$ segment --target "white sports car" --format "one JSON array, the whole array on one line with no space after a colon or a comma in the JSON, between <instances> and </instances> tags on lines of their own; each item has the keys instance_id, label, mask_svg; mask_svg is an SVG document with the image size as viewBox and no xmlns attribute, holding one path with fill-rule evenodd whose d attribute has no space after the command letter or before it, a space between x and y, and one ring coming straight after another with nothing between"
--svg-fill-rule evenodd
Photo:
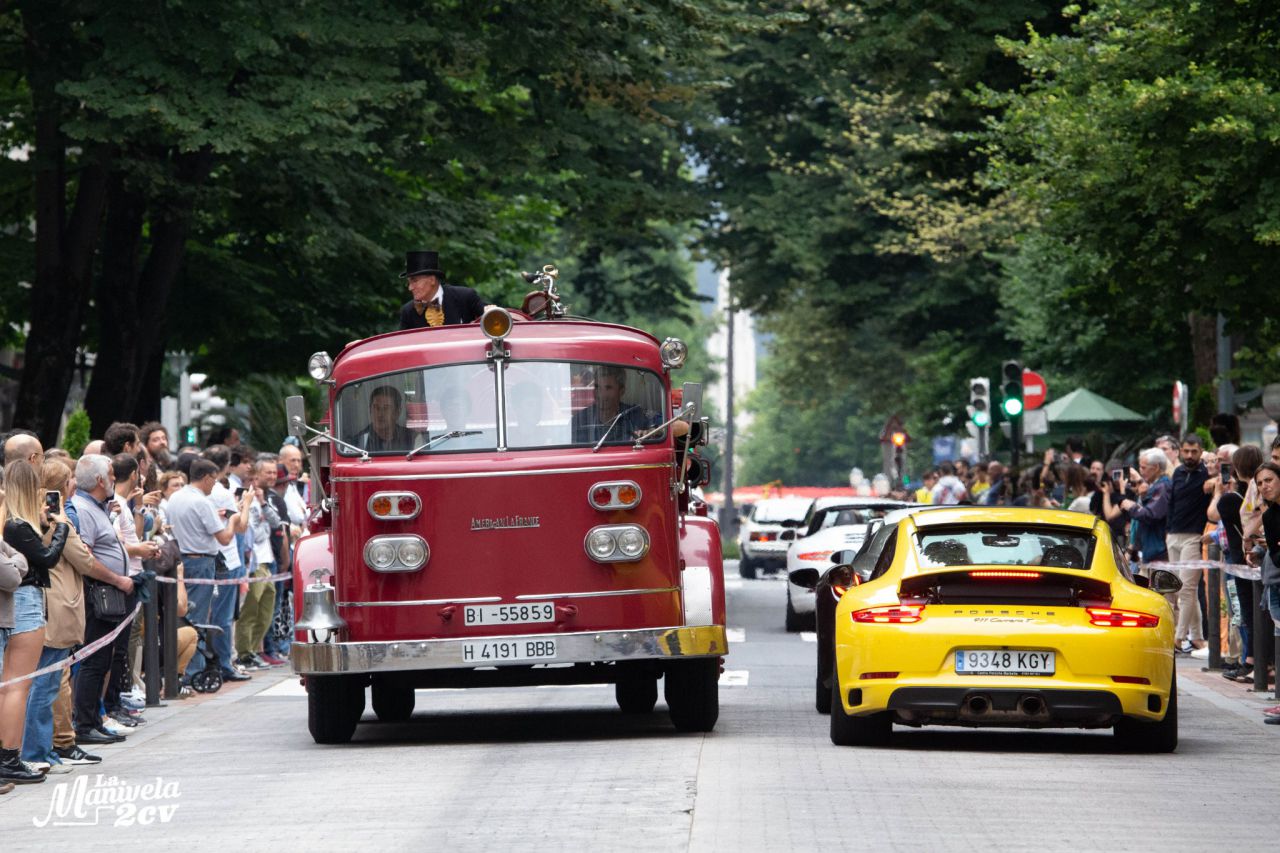
<instances>
[{"instance_id":1,"label":"white sports car","mask_svg":"<svg viewBox=\"0 0 1280 853\"><path fill-rule=\"evenodd\" d=\"M786 554L789 541L802 526L813 502L813 498L786 497L765 499L757 502L739 527L740 573L743 578L755 578L758 571L781 570L786 568Z\"/></svg>"},{"instance_id":2,"label":"white sports car","mask_svg":"<svg viewBox=\"0 0 1280 853\"><path fill-rule=\"evenodd\" d=\"M891 511L913 505L905 502L875 497L829 497L816 499L803 527L796 534L797 538L789 545L787 552L787 596L785 626L787 631L812 630L815 610L814 591L795 584L789 580L789 572L808 567L817 568L821 574L830 568L830 555L836 551L859 549L866 537L870 523Z\"/></svg>"}]
</instances>

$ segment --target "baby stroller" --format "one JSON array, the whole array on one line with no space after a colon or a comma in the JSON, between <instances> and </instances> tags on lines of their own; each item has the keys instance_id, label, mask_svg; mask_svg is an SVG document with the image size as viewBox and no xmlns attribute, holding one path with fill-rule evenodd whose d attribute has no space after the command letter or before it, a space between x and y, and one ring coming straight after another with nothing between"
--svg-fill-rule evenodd
<instances>
[{"instance_id":1,"label":"baby stroller","mask_svg":"<svg viewBox=\"0 0 1280 853\"><path fill-rule=\"evenodd\" d=\"M197 693L216 693L223 685L223 676L216 651L213 647L213 637L223 631L218 625L189 623L197 631L197 652L205 658L204 667L190 677L190 685Z\"/></svg>"}]
</instances>

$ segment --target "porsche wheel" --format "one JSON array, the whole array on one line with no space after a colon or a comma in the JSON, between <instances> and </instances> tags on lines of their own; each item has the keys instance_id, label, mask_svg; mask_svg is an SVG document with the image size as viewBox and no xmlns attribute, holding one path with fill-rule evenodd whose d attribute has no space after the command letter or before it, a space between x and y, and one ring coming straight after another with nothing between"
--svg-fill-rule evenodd
<instances>
[{"instance_id":1,"label":"porsche wheel","mask_svg":"<svg viewBox=\"0 0 1280 853\"><path fill-rule=\"evenodd\" d=\"M411 718L415 705L415 693L413 689L408 687L397 687L375 683L372 688L372 707L379 721L386 722L404 722Z\"/></svg>"},{"instance_id":2,"label":"porsche wheel","mask_svg":"<svg viewBox=\"0 0 1280 853\"><path fill-rule=\"evenodd\" d=\"M319 744L341 744L350 740L363 713L365 705L364 682L350 676L307 676L306 687L308 698L308 727L314 741Z\"/></svg>"},{"instance_id":3,"label":"porsche wheel","mask_svg":"<svg viewBox=\"0 0 1280 853\"><path fill-rule=\"evenodd\" d=\"M839 679L833 676L833 688L830 692L830 737L834 745L843 746L875 746L888 744L892 728L892 719L889 712L882 712L861 716L849 715L845 713L840 697Z\"/></svg>"},{"instance_id":4,"label":"porsche wheel","mask_svg":"<svg viewBox=\"0 0 1280 853\"><path fill-rule=\"evenodd\" d=\"M1158 722L1152 722L1126 717L1117 721L1114 727L1114 735L1128 749L1135 752L1150 753L1165 753L1174 751L1178 743L1178 715L1176 673L1171 683L1168 705L1164 718Z\"/></svg>"},{"instance_id":5,"label":"porsche wheel","mask_svg":"<svg viewBox=\"0 0 1280 853\"><path fill-rule=\"evenodd\" d=\"M819 714L830 714L832 705L831 702L832 690L824 682L823 678L820 674L816 679L815 694L815 707Z\"/></svg>"},{"instance_id":6,"label":"porsche wheel","mask_svg":"<svg viewBox=\"0 0 1280 853\"><path fill-rule=\"evenodd\" d=\"M804 617L795 611L792 600L790 590L790 585L788 585L786 602L785 621L785 628L787 632L793 633L802 631L806 626Z\"/></svg>"}]
</instances>

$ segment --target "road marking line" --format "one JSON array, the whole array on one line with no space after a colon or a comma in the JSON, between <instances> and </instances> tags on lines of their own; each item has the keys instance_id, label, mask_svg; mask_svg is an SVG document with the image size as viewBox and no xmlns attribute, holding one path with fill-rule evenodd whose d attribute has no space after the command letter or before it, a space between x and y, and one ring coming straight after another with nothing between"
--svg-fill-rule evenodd
<instances>
[{"instance_id":1,"label":"road marking line","mask_svg":"<svg viewBox=\"0 0 1280 853\"><path fill-rule=\"evenodd\" d=\"M737 590L741 589L743 583L741 578L725 578L725 590Z\"/></svg>"},{"instance_id":2,"label":"road marking line","mask_svg":"<svg viewBox=\"0 0 1280 853\"><path fill-rule=\"evenodd\" d=\"M799 636L802 641L807 642L816 642L816 632L802 631Z\"/></svg>"},{"instance_id":3,"label":"road marking line","mask_svg":"<svg viewBox=\"0 0 1280 853\"><path fill-rule=\"evenodd\" d=\"M731 643L741 643L746 642L746 632L744 628L733 628L731 627L726 629L726 633L727 641Z\"/></svg>"},{"instance_id":4,"label":"road marking line","mask_svg":"<svg viewBox=\"0 0 1280 853\"><path fill-rule=\"evenodd\" d=\"M745 670L727 670L720 675L719 682L719 686L730 687L748 687L749 671Z\"/></svg>"}]
</instances>

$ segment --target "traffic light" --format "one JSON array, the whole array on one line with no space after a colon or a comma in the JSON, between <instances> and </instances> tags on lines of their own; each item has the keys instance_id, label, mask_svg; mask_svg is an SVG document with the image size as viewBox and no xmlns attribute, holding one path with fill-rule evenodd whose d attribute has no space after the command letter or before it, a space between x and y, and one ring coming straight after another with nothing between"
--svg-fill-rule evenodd
<instances>
[{"instance_id":1,"label":"traffic light","mask_svg":"<svg viewBox=\"0 0 1280 853\"><path fill-rule=\"evenodd\" d=\"M990 391L989 379L982 377L970 379L970 418L972 423L979 428L987 428L991 425Z\"/></svg>"},{"instance_id":2,"label":"traffic light","mask_svg":"<svg viewBox=\"0 0 1280 853\"><path fill-rule=\"evenodd\" d=\"M892 433L891 440L895 448L903 448L907 442L907 436L905 432L900 431Z\"/></svg>"},{"instance_id":3,"label":"traffic light","mask_svg":"<svg viewBox=\"0 0 1280 853\"><path fill-rule=\"evenodd\" d=\"M906 472L905 447L909 440L908 435L903 431L895 431L889 436L893 447L895 475L895 481L905 487L908 479Z\"/></svg>"},{"instance_id":4,"label":"traffic light","mask_svg":"<svg viewBox=\"0 0 1280 853\"><path fill-rule=\"evenodd\" d=\"M1001 405L1004 415L1011 421L1019 419L1024 411L1023 367L1021 362L1017 360L1008 360L1003 363L1002 372L1002 401Z\"/></svg>"}]
</instances>

